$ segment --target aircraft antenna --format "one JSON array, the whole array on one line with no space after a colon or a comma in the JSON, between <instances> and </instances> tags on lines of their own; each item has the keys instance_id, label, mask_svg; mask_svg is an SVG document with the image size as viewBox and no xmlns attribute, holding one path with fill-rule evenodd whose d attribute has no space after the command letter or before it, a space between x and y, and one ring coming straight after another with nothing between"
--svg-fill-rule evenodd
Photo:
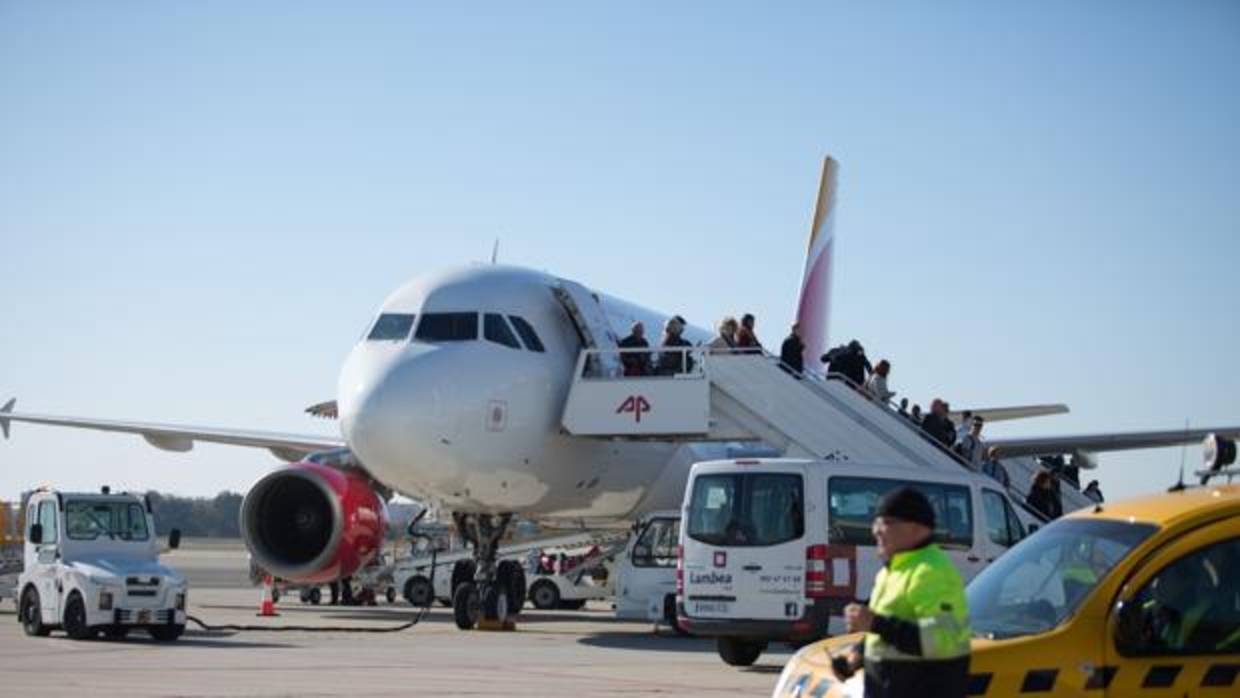
<instances>
[{"instance_id":1,"label":"aircraft antenna","mask_svg":"<svg viewBox=\"0 0 1240 698\"><path fill-rule=\"evenodd\" d=\"M497 237L494 242L491 257L491 264L493 265L497 264L499 242L499 238Z\"/></svg>"}]
</instances>

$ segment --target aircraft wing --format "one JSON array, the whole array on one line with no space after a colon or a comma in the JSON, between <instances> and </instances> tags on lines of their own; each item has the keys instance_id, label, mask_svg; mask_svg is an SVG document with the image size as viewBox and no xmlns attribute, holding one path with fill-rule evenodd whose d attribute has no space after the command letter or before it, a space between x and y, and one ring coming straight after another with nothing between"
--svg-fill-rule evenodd
<instances>
[{"instance_id":1,"label":"aircraft wing","mask_svg":"<svg viewBox=\"0 0 1240 698\"><path fill-rule=\"evenodd\" d=\"M11 422L22 422L93 430L136 434L141 436L151 445L164 450L183 452L191 450L195 442L215 443L265 449L280 459L290 462L299 460L311 452L340 448L346 445L343 438L232 429L97 419L13 412L14 400L10 400L0 411L0 428L5 438L9 438Z\"/></svg>"},{"instance_id":2,"label":"aircraft wing","mask_svg":"<svg viewBox=\"0 0 1240 698\"><path fill-rule=\"evenodd\" d=\"M1088 435L993 439L986 439L986 445L998 447L1002 457L1053 455L1080 452L1089 453L1174 446L1199 442L1211 433L1230 438L1240 438L1240 426L1214 428L1094 434Z\"/></svg>"},{"instance_id":3,"label":"aircraft wing","mask_svg":"<svg viewBox=\"0 0 1240 698\"><path fill-rule=\"evenodd\" d=\"M987 422L994 422L1068 413L1069 409L1067 405L1061 404L1051 404L1016 406L985 408L973 408L969 410L974 416L980 416ZM952 410L949 415L953 421L959 422L963 412Z\"/></svg>"}]
</instances>

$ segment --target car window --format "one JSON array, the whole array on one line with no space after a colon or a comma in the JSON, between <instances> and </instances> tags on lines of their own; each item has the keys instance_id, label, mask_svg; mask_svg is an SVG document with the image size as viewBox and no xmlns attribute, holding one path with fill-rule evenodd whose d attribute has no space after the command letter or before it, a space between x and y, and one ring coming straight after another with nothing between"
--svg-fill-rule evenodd
<instances>
[{"instance_id":1,"label":"car window","mask_svg":"<svg viewBox=\"0 0 1240 698\"><path fill-rule=\"evenodd\" d=\"M51 500L44 500L39 504L38 515L38 522L42 527L42 539L43 543L54 543L58 541L58 532L56 503Z\"/></svg>"},{"instance_id":2,"label":"car window","mask_svg":"<svg viewBox=\"0 0 1240 698\"><path fill-rule=\"evenodd\" d=\"M1231 538L1199 549L1169 564L1146 583L1124 607L1116 646L1126 656L1222 654L1240 654L1240 554L1240 538Z\"/></svg>"},{"instance_id":3,"label":"car window","mask_svg":"<svg viewBox=\"0 0 1240 698\"><path fill-rule=\"evenodd\" d=\"M383 313L375 322L367 337L367 341L402 341L407 339L414 322L415 316L411 314Z\"/></svg>"},{"instance_id":4,"label":"car window","mask_svg":"<svg viewBox=\"0 0 1240 698\"><path fill-rule=\"evenodd\" d=\"M831 477L828 486L829 518L829 542L838 544L875 545L871 527L879 501L890 491L905 485L916 489L925 495L934 509L936 522L933 538L935 542L945 546L971 547L973 543L973 524L969 488L962 485L905 481L881 478Z\"/></svg>"},{"instance_id":5,"label":"car window","mask_svg":"<svg viewBox=\"0 0 1240 698\"><path fill-rule=\"evenodd\" d=\"M532 351L541 353L545 351L545 347L533 327L523 318L519 316L511 315L508 317L527 348Z\"/></svg>"},{"instance_id":6,"label":"car window","mask_svg":"<svg viewBox=\"0 0 1240 698\"><path fill-rule=\"evenodd\" d=\"M983 506L987 535L991 542L1007 547L1011 547L1023 537L1023 529L1004 496L991 490L983 490Z\"/></svg>"},{"instance_id":7,"label":"car window","mask_svg":"<svg viewBox=\"0 0 1240 698\"><path fill-rule=\"evenodd\" d=\"M802 477L796 474L759 473L701 475L695 480L689 511L689 538L713 545L742 546L770 546L801 538L804 532Z\"/></svg>"},{"instance_id":8,"label":"car window","mask_svg":"<svg viewBox=\"0 0 1240 698\"><path fill-rule=\"evenodd\" d=\"M1133 549L1158 529L1152 525L1119 521L1084 519L1061 519L1049 525L1003 554L970 582L967 592L972 628L980 636L1007 638L1044 632L1058 625L1072 614L1100 581Z\"/></svg>"},{"instance_id":9,"label":"car window","mask_svg":"<svg viewBox=\"0 0 1240 698\"><path fill-rule=\"evenodd\" d=\"M635 567L675 567L677 560L677 549L680 523L679 519L657 518L649 522L634 545L631 561Z\"/></svg>"},{"instance_id":10,"label":"car window","mask_svg":"<svg viewBox=\"0 0 1240 698\"><path fill-rule=\"evenodd\" d=\"M517 339L502 316L494 313L487 313L484 317L484 338L492 342L516 349L521 349Z\"/></svg>"},{"instance_id":11,"label":"car window","mask_svg":"<svg viewBox=\"0 0 1240 698\"><path fill-rule=\"evenodd\" d=\"M478 339L478 312L454 312L452 313L424 313L415 333L415 338L420 341L427 342L469 341Z\"/></svg>"},{"instance_id":12,"label":"car window","mask_svg":"<svg viewBox=\"0 0 1240 698\"><path fill-rule=\"evenodd\" d=\"M93 540L102 537L114 540L143 541L149 538L145 512L141 506L132 502L79 500L67 502L65 508L66 532L67 537L75 540Z\"/></svg>"}]
</instances>

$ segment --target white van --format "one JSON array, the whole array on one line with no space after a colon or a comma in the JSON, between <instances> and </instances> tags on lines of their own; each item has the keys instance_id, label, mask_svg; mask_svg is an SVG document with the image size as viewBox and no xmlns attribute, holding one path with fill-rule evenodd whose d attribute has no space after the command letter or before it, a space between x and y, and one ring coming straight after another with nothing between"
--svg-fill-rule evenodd
<instances>
[{"instance_id":1,"label":"white van","mask_svg":"<svg viewBox=\"0 0 1240 698\"><path fill-rule=\"evenodd\" d=\"M870 529L880 497L898 486L911 485L927 495L936 511L935 541L955 561L966 582L1025 535L1029 515L1016 506L998 483L981 474L936 472L928 469L800 459L746 459L697 463L691 468L683 505L677 585L677 622L692 635L716 636L718 653L728 665L750 666L772 640L802 644L828 635L832 618L836 618L836 630L842 628L842 608L852 601L868 599L880 562Z\"/></svg>"}]
</instances>

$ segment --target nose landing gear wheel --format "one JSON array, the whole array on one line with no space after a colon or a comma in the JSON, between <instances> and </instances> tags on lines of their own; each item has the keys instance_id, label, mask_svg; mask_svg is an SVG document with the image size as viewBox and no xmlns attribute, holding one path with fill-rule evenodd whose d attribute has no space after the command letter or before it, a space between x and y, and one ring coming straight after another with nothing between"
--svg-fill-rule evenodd
<instances>
[{"instance_id":1,"label":"nose landing gear wheel","mask_svg":"<svg viewBox=\"0 0 1240 698\"><path fill-rule=\"evenodd\" d=\"M455 623L459 629L466 630L474 629L482 615L481 601L477 588L473 582L463 582L456 587L453 600L453 611Z\"/></svg>"}]
</instances>

